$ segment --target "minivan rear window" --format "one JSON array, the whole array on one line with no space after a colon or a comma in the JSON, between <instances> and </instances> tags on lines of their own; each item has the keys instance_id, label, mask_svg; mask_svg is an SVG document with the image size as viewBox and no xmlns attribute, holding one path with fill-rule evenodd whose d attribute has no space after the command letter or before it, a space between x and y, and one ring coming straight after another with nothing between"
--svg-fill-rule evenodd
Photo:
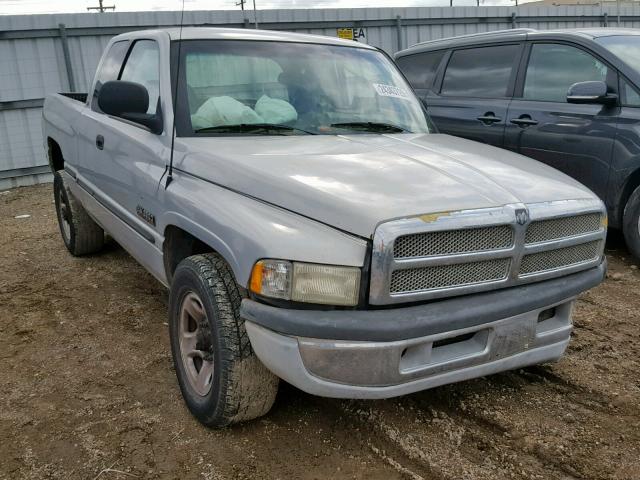
<instances>
[{"instance_id":1,"label":"minivan rear window","mask_svg":"<svg viewBox=\"0 0 640 480\"><path fill-rule=\"evenodd\" d=\"M429 89L433 86L433 82L439 65L444 55L445 51L434 51L404 56L397 59L397 64L415 89Z\"/></svg>"},{"instance_id":2,"label":"minivan rear window","mask_svg":"<svg viewBox=\"0 0 640 480\"><path fill-rule=\"evenodd\" d=\"M445 74L441 91L441 95L454 96L488 98L498 98L507 96L510 79L520 51L520 45L506 45L472 48L454 51L448 64Z\"/></svg>"}]
</instances>

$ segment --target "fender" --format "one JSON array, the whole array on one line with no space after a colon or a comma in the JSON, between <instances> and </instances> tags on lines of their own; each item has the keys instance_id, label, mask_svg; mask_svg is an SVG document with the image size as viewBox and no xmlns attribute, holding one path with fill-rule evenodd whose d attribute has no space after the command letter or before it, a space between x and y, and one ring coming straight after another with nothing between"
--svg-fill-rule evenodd
<instances>
[{"instance_id":1,"label":"fender","mask_svg":"<svg viewBox=\"0 0 640 480\"><path fill-rule=\"evenodd\" d=\"M309 262L363 267L366 255L367 241L297 214L245 196L175 170L174 180L166 191L163 201L167 208L158 219L158 230L163 232L171 225L178 227L202 241L222 256L230 266L239 284L247 285L254 262L263 258L276 258Z\"/></svg>"}]
</instances>

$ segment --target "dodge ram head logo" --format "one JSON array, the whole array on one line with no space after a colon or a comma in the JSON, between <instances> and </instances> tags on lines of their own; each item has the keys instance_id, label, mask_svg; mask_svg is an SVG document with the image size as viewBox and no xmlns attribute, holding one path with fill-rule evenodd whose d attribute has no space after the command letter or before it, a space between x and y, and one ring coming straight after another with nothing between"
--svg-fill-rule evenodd
<instances>
[{"instance_id":1,"label":"dodge ram head logo","mask_svg":"<svg viewBox=\"0 0 640 480\"><path fill-rule=\"evenodd\" d=\"M527 222L529 218L528 211L525 209L517 209L515 213L516 217L516 220L519 225L523 225Z\"/></svg>"}]
</instances>

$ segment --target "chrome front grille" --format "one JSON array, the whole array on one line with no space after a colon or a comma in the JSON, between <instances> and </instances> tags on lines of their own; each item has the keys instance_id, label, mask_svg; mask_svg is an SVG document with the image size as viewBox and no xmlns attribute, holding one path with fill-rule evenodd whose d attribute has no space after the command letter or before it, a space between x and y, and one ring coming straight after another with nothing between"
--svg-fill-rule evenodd
<instances>
[{"instance_id":1,"label":"chrome front grille","mask_svg":"<svg viewBox=\"0 0 640 480\"><path fill-rule=\"evenodd\" d=\"M399 236L394 243L394 258L402 258L421 257L485 251L512 247L514 240L513 230L510 225L502 225L489 227L431 232Z\"/></svg>"},{"instance_id":2,"label":"chrome front grille","mask_svg":"<svg viewBox=\"0 0 640 480\"><path fill-rule=\"evenodd\" d=\"M530 254L523 256L519 271L519 275L524 276L567 267L583 263L592 261L600 257L602 240L598 240L583 244Z\"/></svg>"},{"instance_id":3,"label":"chrome front grille","mask_svg":"<svg viewBox=\"0 0 640 480\"><path fill-rule=\"evenodd\" d=\"M573 273L599 264L603 253L606 230L606 215L602 202L594 199L524 205L518 204L495 208L449 212L397 220L380 225L374 234L369 301L373 304L386 304L416 301L477 292L517 285Z\"/></svg>"},{"instance_id":4,"label":"chrome front grille","mask_svg":"<svg viewBox=\"0 0 640 480\"><path fill-rule=\"evenodd\" d=\"M525 243L529 244L542 242L581 235L592 232L596 232L601 228L602 218L602 214L599 212L568 217L558 218L535 221L531 223L527 229Z\"/></svg>"},{"instance_id":5,"label":"chrome front grille","mask_svg":"<svg viewBox=\"0 0 640 480\"><path fill-rule=\"evenodd\" d=\"M510 259L501 259L446 265L442 265L426 268L419 268L399 270L395 270L392 274L390 290L392 294L465 286L485 282L506 279L509 273Z\"/></svg>"}]
</instances>

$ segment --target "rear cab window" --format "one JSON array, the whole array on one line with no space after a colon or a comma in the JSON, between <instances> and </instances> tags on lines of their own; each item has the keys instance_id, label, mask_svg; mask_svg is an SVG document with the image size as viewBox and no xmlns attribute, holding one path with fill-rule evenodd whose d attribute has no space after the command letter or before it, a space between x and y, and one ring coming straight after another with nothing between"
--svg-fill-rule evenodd
<instances>
[{"instance_id":1,"label":"rear cab window","mask_svg":"<svg viewBox=\"0 0 640 480\"><path fill-rule=\"evenodd\" d=\"M522 48L521 44L510 44L458 49L453 52L447 66L444 76L440 93L444 96L450 96L484 98L507 98L510 94Z\"/></svg>"}]
</instances>

